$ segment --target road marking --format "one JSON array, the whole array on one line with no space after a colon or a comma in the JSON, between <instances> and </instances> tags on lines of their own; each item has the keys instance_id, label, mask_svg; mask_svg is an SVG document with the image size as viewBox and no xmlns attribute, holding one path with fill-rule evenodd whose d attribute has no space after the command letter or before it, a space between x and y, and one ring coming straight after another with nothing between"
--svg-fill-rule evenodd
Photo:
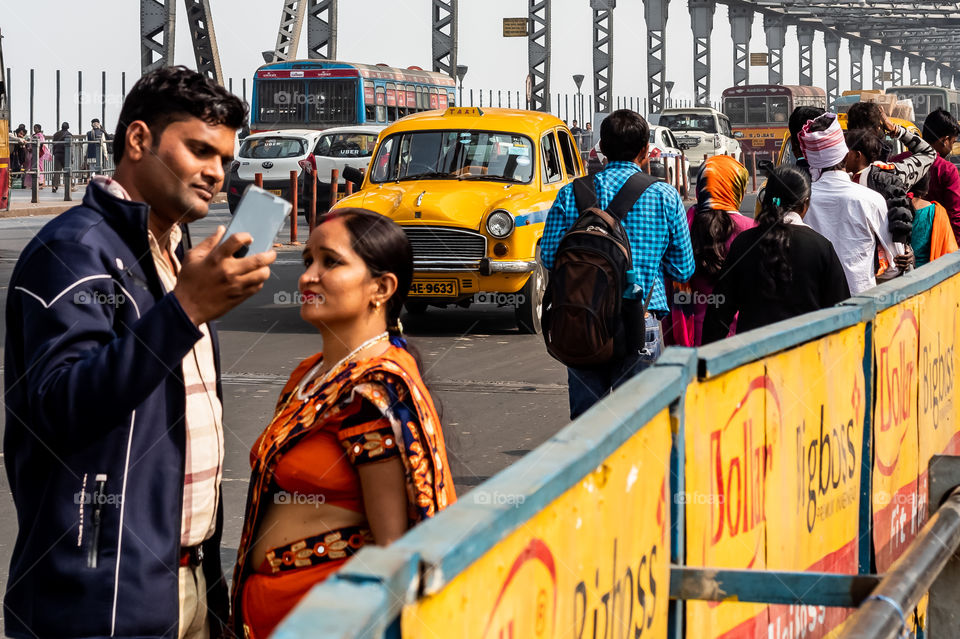
<instances>
[{"instance_id":1,"label":"road marking","mask_svg":"<svg viewBox=\"0 0 960 639\"><path fill-rule=\"evenodd\" d=\"M496 393L532 393L552 395L567 395L567 386L562 384L543 384L515 381L494 382L469 380L449 380L447 381L427 381L428 386L435 391L459 392ZM286 383L288 377L269 373L236 373L224 374L221 379L224 384L247 385L261 385L282 386Z\"/></svg>"}]
</instances>

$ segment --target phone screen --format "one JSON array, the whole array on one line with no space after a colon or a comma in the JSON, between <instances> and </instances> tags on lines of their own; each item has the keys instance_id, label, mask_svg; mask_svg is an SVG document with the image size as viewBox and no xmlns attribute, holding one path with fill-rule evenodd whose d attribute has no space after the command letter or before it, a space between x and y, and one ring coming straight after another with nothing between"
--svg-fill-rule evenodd
<instances>
[{"instance_id":1,"label":"phone screen","mask_svg":"<svg viewBox=\"0 0 960 639\"><path fill-rule=\"evenodd\" d=\"M244 193L223 238L221 243L234 234L242 232L249 233L253 239L251 244L240 249L235 253L235 257L243 257L244 255L261 253L271 249L275 238L292 208L291 203L254 185L249 185Z\"/></svg>"}]
</instances>

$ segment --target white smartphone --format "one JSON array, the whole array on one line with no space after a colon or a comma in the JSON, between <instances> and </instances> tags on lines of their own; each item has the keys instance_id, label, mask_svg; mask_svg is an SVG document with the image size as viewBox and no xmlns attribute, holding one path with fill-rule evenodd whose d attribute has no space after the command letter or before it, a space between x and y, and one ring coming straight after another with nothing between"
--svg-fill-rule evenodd
<instances>
[{"instance_id":1,"label":"white smartphone","mask_svg":"<svg viewBox=\"0 0 960 639\"><path fill-rule=\"evenodd\" d=\"M221 243L234 234L242 232L249 233L253 239L252 243L239 249L233 256L238 257L265 252L271 249L277 234L291 211L292 204L280 197L254 185L249 185L238 204L231 221L222 239Z\"/></svg>"}]
</instances>

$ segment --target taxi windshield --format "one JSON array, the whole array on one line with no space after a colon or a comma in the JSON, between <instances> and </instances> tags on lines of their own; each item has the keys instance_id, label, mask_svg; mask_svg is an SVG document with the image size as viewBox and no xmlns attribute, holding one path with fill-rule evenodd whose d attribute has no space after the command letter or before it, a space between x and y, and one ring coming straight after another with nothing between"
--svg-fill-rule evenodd
<instances>
[{"instance_id":1,"label":"taxi windshield","mask_svg":"<svg viewBox=\"0 0 960 639\"><path fill-rule=\"evenodd\" d=\"M419 179L484 180L529 183L534 173L534 154L532 142L528 137L512 133L466 130L430 130L397 133L383 140L371 165L371 181L375 183Z\"/></svg>"}]
</instances>

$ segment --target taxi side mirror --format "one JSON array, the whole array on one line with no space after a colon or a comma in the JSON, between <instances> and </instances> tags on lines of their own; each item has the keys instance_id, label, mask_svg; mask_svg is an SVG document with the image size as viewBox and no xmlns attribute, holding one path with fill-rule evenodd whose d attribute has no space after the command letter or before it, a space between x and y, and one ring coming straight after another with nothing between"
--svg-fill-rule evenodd
<instances>
[{"instance_id":1,"label":"taxi side mirror","mask_svg":"<svg viewBox=\"0 0 960 639\"><path fill-rule=\"evenodd\" d=\"M364 178L364 174L358 169L347 165L343 170L342 175L343 179L352 183L358 187L362 185Z\"/></svg>"}]
</instances>

